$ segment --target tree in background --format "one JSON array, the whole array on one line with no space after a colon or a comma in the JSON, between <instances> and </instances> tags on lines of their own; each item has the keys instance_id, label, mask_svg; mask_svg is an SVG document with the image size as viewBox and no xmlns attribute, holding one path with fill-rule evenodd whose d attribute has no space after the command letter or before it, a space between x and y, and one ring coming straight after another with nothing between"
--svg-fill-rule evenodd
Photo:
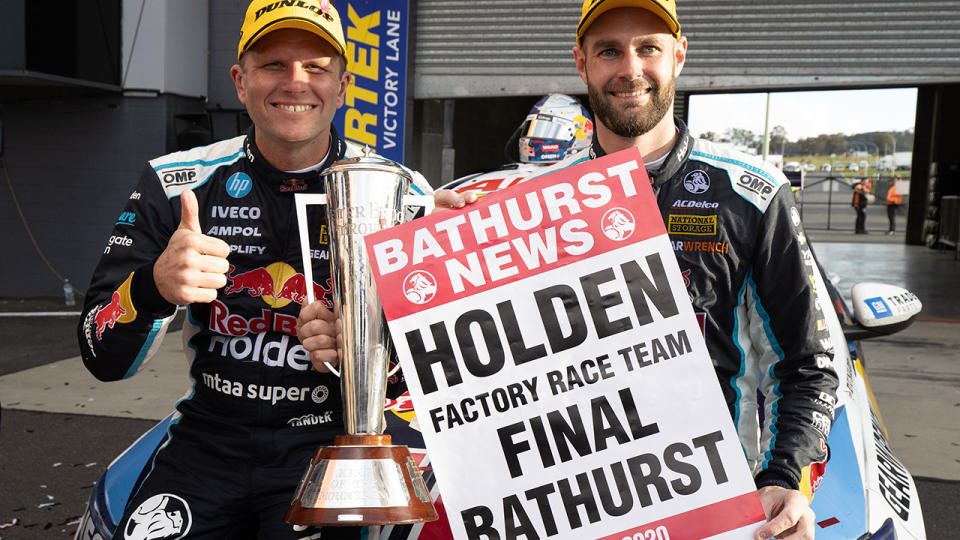
<instances>
[{"instance_id":1,"label":"tree in background","mask_svg":"<svg viewBox=\"0 0 960 540\"><path fill-rule=\"evenodd\" d=\"M893 153L896 147L896 136L892 133L886 132L884 133L876 133L873 137L873 141L881 153L881 155L887 155Z\"/></svg>"},{"instance_id":2,"label":"tree in background","mask_svg":"<svg viewBox=\"0 0 960 540\"><path fill-rule=\"evenodd\" d=\"M826 147L825 152L828 154L841 154L848 151L848 145L846 136L842 134L838 133L826 136Z\"/></svg>"},{"instance_id":3,"label":"tree in background","mask_svg":"<svg viewBox=\"0 0 960 540\"><path fill-rule=\"evenodd\" d=\"M751 130L743 128L728 128L725 133L725 141L734 145L754 150L758 149L759 142L757 137Z\"/></svg>"}]
</instances>

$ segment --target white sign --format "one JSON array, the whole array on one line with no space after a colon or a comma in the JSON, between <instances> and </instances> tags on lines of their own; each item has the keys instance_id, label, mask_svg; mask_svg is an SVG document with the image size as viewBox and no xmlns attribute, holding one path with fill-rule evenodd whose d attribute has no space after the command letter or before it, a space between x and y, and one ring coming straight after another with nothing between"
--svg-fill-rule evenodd
<instances>
[{"instance_id":1,"label":"white sign","mask_svg":"<svg viewBox=\"0 0 960 540\"><path fill-rule=\"evenodd\" d=\"M365 237L384 308L455 537L463 539L564 538L592 539L749 538L765 517L638 152L633 149L574 166L487 196L460 211L443 212Z\"/></svg>"}]
</instances>

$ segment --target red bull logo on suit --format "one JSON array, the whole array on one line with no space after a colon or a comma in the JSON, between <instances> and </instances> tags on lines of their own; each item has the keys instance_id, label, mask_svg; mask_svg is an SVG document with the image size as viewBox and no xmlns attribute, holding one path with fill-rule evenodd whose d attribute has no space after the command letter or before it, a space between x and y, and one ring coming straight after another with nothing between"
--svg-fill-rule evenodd
<instances>
[{"instance_id":1,"label":"red bull logo on suit","mask_svg":"<svg viewBox=\"0 0 960 540\"><path fill-rule=\"evenodd\" d=\"M231 264L228 275L228 283L223 292L227 295L245 293L253 297L260 297L265 303L274 308L281 308L292 302L303 305L307 301L306 288L306 278L302 273L298 273L291 265L283 262L275 262L267 266L236 273L236 268ZM331 281L328 277L324 287L316 283L312 284L315 298L325 304L328 308L332 308L332 286Z\"/></svg>"}]
</instances>

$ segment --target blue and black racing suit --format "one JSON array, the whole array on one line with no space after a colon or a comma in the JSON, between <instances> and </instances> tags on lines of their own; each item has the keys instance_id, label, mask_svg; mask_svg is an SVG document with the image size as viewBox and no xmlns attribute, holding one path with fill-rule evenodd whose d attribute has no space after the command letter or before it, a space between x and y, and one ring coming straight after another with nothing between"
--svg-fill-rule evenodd
<instances>
[{"instance_id":1,"label":"blue and black racing suit","mask_svg":"<svg viewBox=\"0 0 960 540\"><path fill-rule=\"evenodd\" d=\"M153 267L181 219L180 193L190 188L198 198L202 233L224 240L230 247L228 281L212 303L187 305L182 337L193 385L177 406L178 416L138 482L117 533L155 526L169 532L174 539L189 531L192 536L235 527L248 533L259 530L260 538L294 538L292 528L281 521L313 451L344 432L339 380L333 375L315 371L295 332L300 306L306 303L306 286L312 286L317 299L332 305L326 213L321 206L309 215L314 283L305 283L293 194L300 192L323 192L322 171L339 159L361 155L358 146L343 141L331 127L331 149L321 166L307 173L288 173L275 169L259 153L251 130L247 135L154 159L147 165L116 224L89 286L78 334L84 363L96 377L107 382L136 375L156 351L176 309L160 295L153 280ZM356 538L360 528L336 528L322 538ZM433 191L418 173L413 173L412 193L428 194Z\"/></svg>"},{"instance_id":2,"label":"blue and black racing suit","mask_svg":"<svg viewBox=\"0 0 960 540\"><path fill-rule=\"evenodd\" d=\"M678 141L659 168L648 171L663 220L701 326L716 373L758 488L770 485L799 489L811 498L828 456L827 439L832 422L838 379L832 363L832 348L824 317L834 317L821 276L807 243L788 179L778 170L754 157L691 136L683 122L676 118ZM541 175L606 154L595 138L592 146L546 169ZM758 414L758 403L763 403L763 415Z\"/></svg>"}]
</instances>

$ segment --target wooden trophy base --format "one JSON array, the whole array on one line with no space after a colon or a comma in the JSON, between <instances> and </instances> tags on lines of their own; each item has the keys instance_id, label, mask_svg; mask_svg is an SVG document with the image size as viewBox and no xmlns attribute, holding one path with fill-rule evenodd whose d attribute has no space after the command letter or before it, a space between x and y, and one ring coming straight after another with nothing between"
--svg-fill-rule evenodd
<instances>
[{"instance_id":1,"label":"wooden trophy base","mask_svg":"<svg viewBox=\"0 0 960 540\"><path fill-rule=\"evenodd\" d=\"M296 498L284 517L289 524L312 526L337 526L402 524L433 521L439 518L424 482L406 446L392 445L390 435L340 435L335 438L335 445L317 449L296 493Z\"/></svg>"}]
</instances>

